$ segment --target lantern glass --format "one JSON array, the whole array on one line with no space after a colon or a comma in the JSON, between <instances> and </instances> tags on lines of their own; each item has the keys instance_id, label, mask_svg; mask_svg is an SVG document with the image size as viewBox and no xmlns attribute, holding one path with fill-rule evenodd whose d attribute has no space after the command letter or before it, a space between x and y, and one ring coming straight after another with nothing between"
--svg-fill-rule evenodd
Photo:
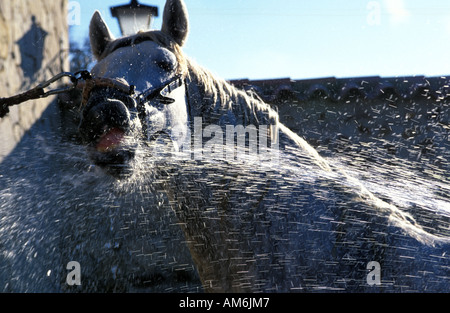
<instances>
[{"instance_id":1,"label":"lantern glass","mask_svg":"<svg viewBox=\"0 0 450 313\"><path fill-rule=\"evenodd\" d=\"M145 31L151 28L152 18L158 16L158 7L139 4L137 0L132 0L129 5L124 5L115 7L111 7L112 16L118 19L122 35L127 36L132 35L140 31Z\"/></svg>"},{"instance_id":2,"label":"lantern glass","mask_svg":"<svg viewBox=\"0 0 450 313\"><path fill-rule=\"evenodd\" d=\"M139 11L135 9L122 9L118 11L118 18L121 30L124 36L132 35L136 33L141 30L146 30L150 29L151 25L152 17L148 12Z\"/></svg>"}]
</instances>

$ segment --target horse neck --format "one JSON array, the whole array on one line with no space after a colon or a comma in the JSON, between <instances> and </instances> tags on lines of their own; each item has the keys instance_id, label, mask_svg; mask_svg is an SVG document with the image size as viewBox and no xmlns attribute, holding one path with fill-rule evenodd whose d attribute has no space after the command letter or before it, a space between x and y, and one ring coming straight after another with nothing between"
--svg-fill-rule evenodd
<instances>
[{"instance_id":1,"label":"horse neck","mask_svg":"<svg viewBox=\"0 0 450 313\"><path fill-rule=\"evenodd\" d=\"M205 124L226 125L252 125L256 126L261 125L276 125L278 122L278 113L271 108L254 94L240 90L223 80L217 78L209 72L190 62L188 65L188 74L186 78L187 88L187 94L191 120L195 117L202 117Z\"/></svg>"}]
</instances>

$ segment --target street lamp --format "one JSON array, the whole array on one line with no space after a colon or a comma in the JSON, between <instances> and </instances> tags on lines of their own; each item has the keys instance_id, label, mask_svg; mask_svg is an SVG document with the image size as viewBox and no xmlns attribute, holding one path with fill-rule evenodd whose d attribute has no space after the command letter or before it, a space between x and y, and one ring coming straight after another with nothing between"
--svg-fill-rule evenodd
<instances>
[{"instance_id":1,"label":"street lamp","mask_svg":"<svg viewBox=\"0 0 450 313\"><path fill-rule=\"evenodd\" d=\"M158 8L154 6L150 6L139 4L137 0L131 0L131 3L127 5L118 6L110 8L112 16L118 19L121 31L124 36L132 35L141 30L148 30L151 26L152 18L158 16Z\"/></svg>"}]
</instances>

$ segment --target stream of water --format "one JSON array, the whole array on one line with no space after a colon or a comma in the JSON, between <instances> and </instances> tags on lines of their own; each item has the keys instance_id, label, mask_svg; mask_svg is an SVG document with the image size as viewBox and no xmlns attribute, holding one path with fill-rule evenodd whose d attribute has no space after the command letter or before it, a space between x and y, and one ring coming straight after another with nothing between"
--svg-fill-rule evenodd
<instances>
[{"instance_id":1,"label":"stream of water","mask_svg":"<svg viewBox=\"0 0 450 313\"><path fill-rule=\"evenodd\" d=\"M24 292L99 291L202 292L203 288L180 224L190 224L189 217L182 221L176 205L163 188L168 182L175 184L175 197L188 199L184 202L188 207L207 199L204 212L199 213L207 227L214 227L218 220L229 219L230 241L237 240L254 249L248 260L260 273L258 283L263 291L429 291L450 292L450 183L446 166L430 166L393 158L383 163L341 155L326 159L338 171L326 172L304 162L301 155L282 158L278 164L257 165L253 162L226 163L216 160L161 165L159 160L137 158L134 164L134 176L120 182L89 162L84 147L61 138L59 124L38 123L0 165L0 292ZM372 261L380 262L382 271L381 286L367 285L367 265ZM67 284L67 264L71 261L79 262L81 269L81 286ZM54 109L46 113L49 121L56 114ZM222 204L228 211L221 211Z\"/></svg>"}]
</instances>

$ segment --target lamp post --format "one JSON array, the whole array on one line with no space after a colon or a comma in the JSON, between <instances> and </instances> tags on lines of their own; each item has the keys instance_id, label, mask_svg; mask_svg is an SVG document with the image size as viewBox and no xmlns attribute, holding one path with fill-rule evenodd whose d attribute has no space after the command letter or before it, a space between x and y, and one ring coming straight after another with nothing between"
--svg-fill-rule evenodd
<instances>
[{"instance_id":1,"label":"lamp post","mask_svg":"<svg viewBox=\"0 0 450 313\"><path fill-rule=\"evenodd\" d=\"M121 31L124 36L132 35L141 30L148 30L151 26L152 18L158 16L158 8L154 6L150 6L141 4L136 0L131 0L131 3L127 5L123 5L110 8L112 16L118 19Z\"/></svg>"}]
</instances>

